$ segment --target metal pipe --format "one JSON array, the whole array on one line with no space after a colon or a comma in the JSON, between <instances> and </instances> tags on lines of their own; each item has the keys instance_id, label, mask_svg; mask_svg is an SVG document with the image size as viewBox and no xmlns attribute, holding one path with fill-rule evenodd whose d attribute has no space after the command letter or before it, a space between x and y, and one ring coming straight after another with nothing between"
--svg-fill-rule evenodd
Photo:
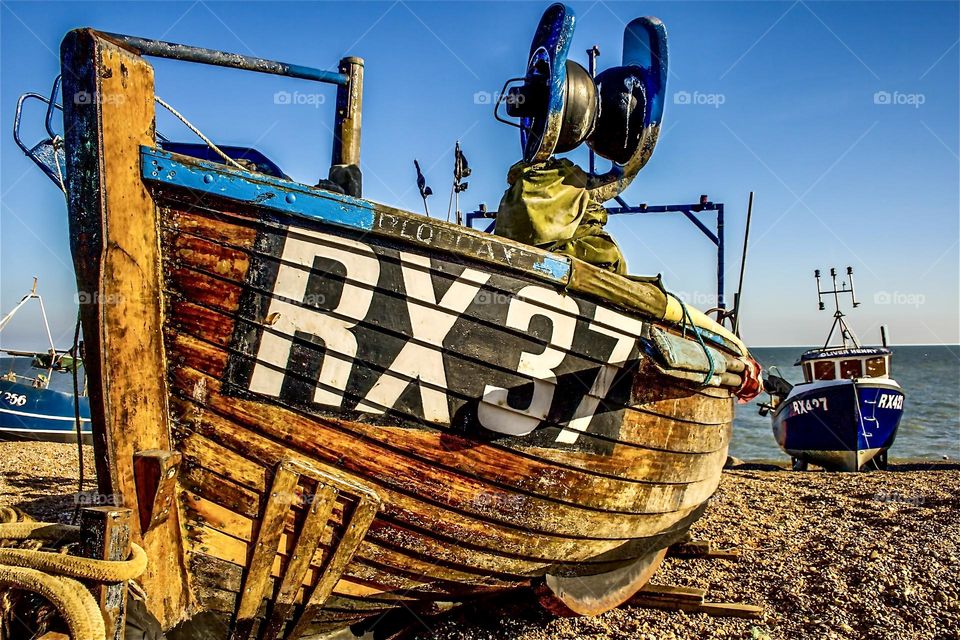
<instances>
[{"instance_id":1,"label":"metal pipe","mask_svg":"<svg viewBox=\"0 0 960 640\"><path fill-rule=\"evenodd\" d=\"M134 50L140 55L198 63L303 79L343 86L349 82L348 74L340 72L334 72L298 65L230 53L204 48L107 32L98 32L102 36Z\"/></svg>"},{"instance_id":2,"label":"metal pipe","mask_svg":"<svg viewBox=\"0 0 960 640\"><path fill-rule=\"evenodd\" d=\"M595 78L596 74L596 59L600 54L599 46L595 45L587 50L588 58L588 70L591 78ZM591 176L596 174L595 167L595 163L596 155L592 148L588 151L589 161L589 173Z\"/></svg>"},{"instance_id":3,"label":"metal pipe","mask_svg":"<svg viewBox=\"0 0 960 640\"><path fill-rule=\"evenodd\" d=\"M721 202L717 209L717 272L718 294L718 306L721 310L726 308L724 297L724 225L724 206Z\"/></svg>"},{"instance_id":4,"label":"metal pipe","mask_svg":"<svg viewBox=\"0 0 960 640\"><path fill-rule=\"evenodd\" d=\"M332 161L332 165L353 165L359 167L360 163L361 122L364 66L364 61L357 57L347 57L340 60L339 71L346 80L337 90L336 107Z\"/></svg>"},{"instance_id":5,"label":"metal pipe","mask_svg":"<svg viewBox=\"0 0 960 640\"><path fill-rule=\"evenodd\" d=\"M740 309L743 285L747 255L754 197L754 192L750 191L749 196L743 248L741 262L739 279L737 291L735 295L735 300L733 324L733 330L735 335L739 335Z\"/></svg>"}]
</instances>

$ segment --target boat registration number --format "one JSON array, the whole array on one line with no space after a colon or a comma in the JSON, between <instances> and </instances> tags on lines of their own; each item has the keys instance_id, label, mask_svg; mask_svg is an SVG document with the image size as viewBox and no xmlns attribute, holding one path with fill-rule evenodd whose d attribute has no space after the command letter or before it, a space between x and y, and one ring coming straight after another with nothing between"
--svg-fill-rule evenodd
<instances>
[{"instance_id":1,"label":"boat registration number","mask_svg":"<svg viewBox=\"0 0 960 640\"><path fill-rule=\"evenodd\" d=\"M826 397L813 398L791 401L790 416L802 415L814 411L819 410L824 412L828 412L828 401Z\"/></svg>"},{"instance_id":2,"label":"boat registration number","mask_svg":"<svg viewBox=\"0 0 960 640\"><path fill-rule=\"evenodd\" d=\"M13 406L23 406L26 404L28 397L24 394L20 394L8 392L4 392L3 397L4 401Z\"/></svg>"},{"instance_id":3,"label":"boat registration number","mask_svg":"<svg viewBox=\"0 0 960 640\"><path fill-rule=\"evenodd\" d=\"M262 232L257 244L268 257L253 261L239 315L249 318L234 335L234 356L228 369L228 381L245 392L271 397L311 412L323 408L368 422L406 426L427 426L525 437L525 442L552 447L611 451L630 397L633 375L625 375L639 360L638 341L645 326L642 321L547 285L521 280L497 269L481 269L439 254L435 258L312 230L292 229L288 233Z\"/></svg>"}]
</instances>

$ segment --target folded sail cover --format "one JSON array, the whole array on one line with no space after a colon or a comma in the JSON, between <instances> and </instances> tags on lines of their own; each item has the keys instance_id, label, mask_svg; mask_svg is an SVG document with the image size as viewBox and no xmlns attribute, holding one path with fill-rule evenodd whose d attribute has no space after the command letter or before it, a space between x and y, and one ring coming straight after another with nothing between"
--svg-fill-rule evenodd
<instances>
[{"instance_id":1,"label":"folded sail cover","mask_svg":"<svg viewBox=\"0 0 960 640\"><path fill-rule=\"evenodd\" d=\"M603 206L592 198L587 188L588 174L567 159L552 158L544 162L536 163L518 162L509 169L507 181L510 186L503 195L496 218L495 234L550 251L570 255L602 268L621 274L626 274L626 262L617 244L604 229L608 214Z\"/></svg>"}]
</instances>

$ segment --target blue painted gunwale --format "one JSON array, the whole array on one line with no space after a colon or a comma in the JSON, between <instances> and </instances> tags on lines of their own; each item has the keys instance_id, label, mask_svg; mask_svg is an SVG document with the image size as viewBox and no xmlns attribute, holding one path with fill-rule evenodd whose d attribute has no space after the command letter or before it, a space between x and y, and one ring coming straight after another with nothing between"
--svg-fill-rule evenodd
<instances>
[{"instance_id":1,"label":"blue painted gunwale","mask_svg":"<svg viewBox=\"0 0 960 640\"><path fill-rule=\"evenodd\" d=\"M289 180L227 167L223 165L178 155L144 145L141 149L141 167L143 180L187 189L253 205L288 215L308 218L343 227L376 234L383 233L374 226L376 205L367 200L317 189ZM562 286L569 284L572 263L569 257L540 251L533 247L525 247L525 251L542 254L532 267L533 274ZM421 219L437 226L447 226L461 234L479 235L460 226L401 211L395 212L416 219ZM503 242L501 238L484 233L486 241Z\"/></svg>"}]
</instances>

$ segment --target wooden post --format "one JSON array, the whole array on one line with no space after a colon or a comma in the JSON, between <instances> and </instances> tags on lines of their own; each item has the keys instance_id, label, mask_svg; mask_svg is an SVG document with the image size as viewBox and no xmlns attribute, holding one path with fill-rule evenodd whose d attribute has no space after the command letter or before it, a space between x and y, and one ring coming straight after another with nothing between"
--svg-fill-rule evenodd
<instances>
[{"instance_id":1,"label":"wooden post","mask_svg":"<svg viewBox=\"0 0 960 640\"><path fill-rule=\"evenodd\" d=\"M167 370L163 338L162 282L158 214L152 197L141 177L141 146L155 146L154 69L139 56L89 28L70 31L61 44L68 195L71 246L81 299L80 311L87 348L84 366L89 379L90 408L99 492L114 503L140 511L134 471L135 453L152 450L172 450L168 410ZM145 549L149 562L139 581L150 597L148 607L166 630L184 618L191 606L178 510L174 508L149 534L142 531L139 518L130 519L131 538Z\"/></svg>"},{"instance_id":2,"label":"wooden post","mask_svg":"<svg viewBox=\"0 0 960 640\"><path fill-rule=\"evenodd\" d=\"M344 57L339 64L339 71L349 78L347 85L338 86L336 102L335 131L333 146L332 164L353 165L359 166L360 162L361 125L364 60L358 57Z\"/></svg>"},{"instance_id":3,"label":"wooden post","mask_svg":"<svg viewBox=\"0 0 960 640\"><path fill-rule=\"evenodd\" d=\"M86 507L81 512L81 551L84 556L95 559L117 561L127 560L130 556L132 511L126 508L106 507ZM126 582L99 585L94 592L104 619L106 640L123 640L126 612L127 590Z\"/></svg>"}]
</instances>

